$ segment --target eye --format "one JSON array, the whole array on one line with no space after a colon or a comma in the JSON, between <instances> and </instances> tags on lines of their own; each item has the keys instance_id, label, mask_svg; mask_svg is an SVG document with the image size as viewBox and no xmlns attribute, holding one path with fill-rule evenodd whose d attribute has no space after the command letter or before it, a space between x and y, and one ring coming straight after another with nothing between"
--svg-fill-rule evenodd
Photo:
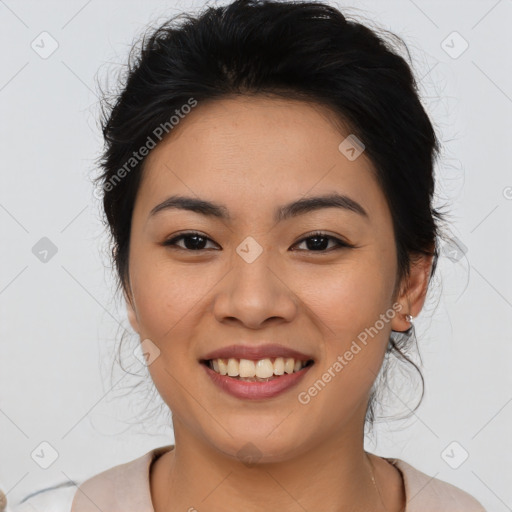
<instances>
[{"instance_id":1,"label":"eye","mask_svg":"<svg viewBox=\"0 0 512 512\"><path fill-rule=\"evenodd\" d=\"M306 237L299 241L298 244L306 243L307 251L320 252L328 252L341 248L351 248L355 246L322 232L315 232L310 234ZM334 247L327 248L331 241L335 243ZM307 242L312 241L309 243Z\"/></svg>"},{"instance_id":2,"label":"eye","mask_svg":"<svg viewBox=\"0 0 512 512\"><path fill-rule=\"evenodd\" d=\"M187 232L168 240L163 243L164 246L174 246L183 250L196 251L207 250L204 246L206 242L212 240L200 233L196 232ZM177 245L176 241L180 241L184 240L185 247Z\"/></svg>"},{"instance_id":3,"label":"eye","mask_svg":"<svg viewBox=\"0 0 512 512\"><path fill-rule=\"evenodd\" d=\"M355 246L323 232L315 232L310 234L295 244L296 245L306 243L307 249L300 249L300 251L305 250L311 252L327 252L341 248L351 248ZM183 233L164 242L163 246L173 246L183 250L196 251L208 250L205 246L209 241L214 243L211 239L198 232ZM184 240L184 246L177 244L177 242ZM334 246L328 247L330 242L334 242Z\"/></svg>"}]
</instances>

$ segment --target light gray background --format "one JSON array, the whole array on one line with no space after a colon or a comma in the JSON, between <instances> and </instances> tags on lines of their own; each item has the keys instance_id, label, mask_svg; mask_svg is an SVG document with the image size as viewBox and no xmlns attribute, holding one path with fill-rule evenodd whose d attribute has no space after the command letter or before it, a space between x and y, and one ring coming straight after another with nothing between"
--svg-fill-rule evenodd
<instances>
[{"instance_id":1,"label":"light gray background","mask_svg":"<svg viewBox=\"0 0 512 512\"><path fill-rule=\"evenodd\" d=\"M130 389L142 378L126 376L118 369L110 373L119 326L129 327L123 307L115 301L98 206L90 181L103 140L97 125L98 103L95 76L108 74L110 63L124 63L131 42L150 23L184 10L193 10L203 2L125 1L28 1L0 0L0 36L1 180L0 191L1 253L0 276L0 486L12 502L35 490L71 478L78 481L114 465L136 458L154 447L174 442L165 412L141 423L137 418L161 405L157 396ZM512 373L512 270L512 177L510 156L512 91L510 62L512 9L511 0L452 1L343 1L333 5L358 7L349 11L402 35L412 51L424 101L445 146L438 168L440 202L450 201L453 218L451 233L468 252L445 250L439 262L439 274L416 326L426 384L424 404L409 420L377 426L377 443L368 440L367 449L381 455L402 458L424 472L468 490L491 511L512 510ZM45 263L36 258L31 248L43 237L48 237L59 251ZM40 42L44 30L58 43L58 49L45 60L30 46ZM48 442L60 455L48 469L42 469L30 455L34 452L50 457L51 449L41 443ZM396 382L398 412L404 412L407 383ZM450 468L463 458L464 450L470 455L457 469ZM456 58L466 40L470 46Z\"/></svg>"}]
</instances>

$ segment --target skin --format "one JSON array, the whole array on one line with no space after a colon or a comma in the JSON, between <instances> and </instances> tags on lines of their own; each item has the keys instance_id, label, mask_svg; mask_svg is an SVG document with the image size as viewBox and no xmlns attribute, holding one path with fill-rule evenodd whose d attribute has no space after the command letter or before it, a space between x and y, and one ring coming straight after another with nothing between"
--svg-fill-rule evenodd
<instances>
[{"instance_id":1,"label":"skin","mask_svg":"<svg viewBox=\"0 0 512 512\"><path fill-rule=\"evenodd\" d=\"M149 479L155 512L200 510L302 511L401 511L405 505L401 472L382 458L364 451L364 418L371 387L382 364L391 329L402 332L411 326L404 316L417 316L423 306L432 258L419 256L395 298L397 268L394 235L390 211L364 152L351 162L337 148L346 135L326 108L301 101L259 96L242 96L198 104L148 156L133 213L126 298L130 323L142 340L149 339L161 352L148 368L162 398L172 411L176 447L153 462ZM316 362L298 386L270 400L243 401L218 390L197 360L213 349L244 342L258 344L277 342L312 355ZM340 208L323 208L276 224L272 218L275 207L303 197L333 192L349 195L368 211L368 218ZM372 326L395 303L402 308L307 405L296 398L320 377L367 327ZM165 210L148 219L150 209L175 193L223 203L233 217L229 222L180 209ZM351 248L317 249L303 240L317 229L356 246ZM162 244L185 231L199 231L206 239L203 252L187 249L183 238L174 248ZM264 250L256 260L248 264L235 250L248 235L254 238ZM247 468L236 455L249 442L256 446L261 456L256 465ZM370 458L381 498L371 479Z\"/></svg>"}]
</instances>

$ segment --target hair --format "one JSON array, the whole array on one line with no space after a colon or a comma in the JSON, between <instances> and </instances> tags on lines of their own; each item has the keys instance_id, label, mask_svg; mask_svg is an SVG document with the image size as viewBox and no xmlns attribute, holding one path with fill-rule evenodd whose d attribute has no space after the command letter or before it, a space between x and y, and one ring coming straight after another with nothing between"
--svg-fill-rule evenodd
<instances>
[{"instance_id":1,"label":"hair","mask_svg":"<svg viewBox=\"0 0 512 512\"><path fill-rule=\"evenodd\" d=\"M418 86L410 66L399 53L400 46L410 53L401 37L381 28L381 34L354 20L350 20L334 7L317 1L236 0L225 6L207 6L197 15L182 13L144 34L140 46L134 45L129 56L125 74L119 79L119 90L109 98L103 96L101 126L105 145L98 163L102 172L94 181L101 186L104 221L109 228L111 257L116 270L117 289L127 292L131 218L146 158L133 159L134 151L153 141L157 127L168 127L170 116L195 100L198 104L239 95L262 95L298 100L327 107L343 125L364 144L365 154L373 164L375 176L386 198L392 217L397 256L397 273L394 297L408 276L415 257L421 255L433 256L429 282L435 271L438 255L439 224L444 215L433 207L434 189L434 163L440 151L440 143L419 98ZM406 354L411 345L413 328L404 333L392 331L386 353L415 368L421 377L422 393L418 407L424 396L424 381L420 369ZM375 417L377 390L371 389L365 420L372 428ZM387 356L379 377L384 377L388 369Z\"/></svg>"}]
</instances>

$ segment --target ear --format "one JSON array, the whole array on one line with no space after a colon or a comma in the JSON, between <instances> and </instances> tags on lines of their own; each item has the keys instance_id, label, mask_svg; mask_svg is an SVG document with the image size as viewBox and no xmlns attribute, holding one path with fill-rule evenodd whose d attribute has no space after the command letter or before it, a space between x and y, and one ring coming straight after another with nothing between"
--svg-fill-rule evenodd
<instances>
[{"instance_id":1,"label":"ear","mask_svg":"<svg viewBox=\"0 0 512 512\"><path fill-rule=\"evenodd\" d=\"M128 295L126 291L124 291L124 296L127 308L127 314L130 324L135 332L139 333L139 327L137 315L134 305L133 299Z\"/></svg>"},{"instance_id":2,"label":"ear","mask_svg":"<svg viewBox=\"0 0 512 512\"><path fill-rule=\"evenodd\" d=\"M433 255L418 254L413 256L411 260L410 273L405 282L401 284L400 290L394 302L399 303L402 307L392 320L391 325L392 331L401 332L408 330L412 324L407 320L407 315L411 315L414 318L419 314L424 304L428 287L431 268L433 260Z\"/></svg>"}]
</instances>

